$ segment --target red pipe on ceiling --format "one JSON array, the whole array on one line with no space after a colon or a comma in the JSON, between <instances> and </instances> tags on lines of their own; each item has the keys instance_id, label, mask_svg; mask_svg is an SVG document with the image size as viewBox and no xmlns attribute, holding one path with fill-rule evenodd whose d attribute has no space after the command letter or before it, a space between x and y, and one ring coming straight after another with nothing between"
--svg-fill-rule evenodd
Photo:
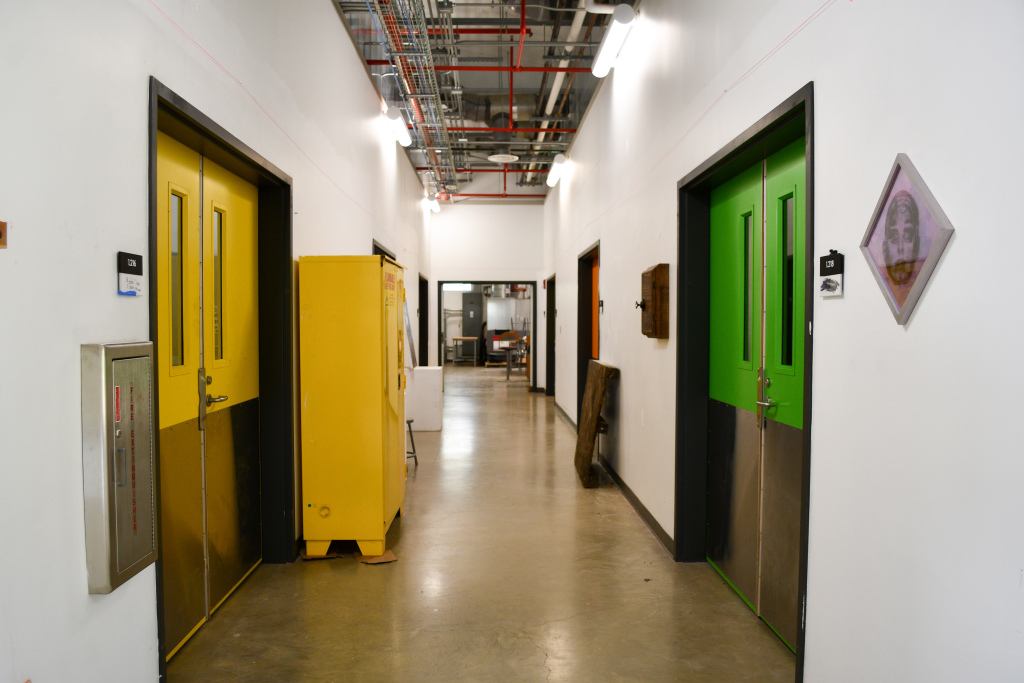
<instances>
[{"instance_id":1,"label":"red pipe on ceiling","mask_svg":"<svg viewBox=\"0 0 1024 683\"><path fill-rule=\"evenodd\" d=\"M503 169L455 169L455 173L502 173L507 172ZM528 169L508 169L508 173L525 173L529 172L534 173L548 173L550 169L536 169L532 171ZM427 171L432 170L431 167L416 167L416 171Z\"/></svg>"},{"instance_id":2,"label":"red pipe on ceiling","mask_svg":"<svg viewBox=\"0 0 1024 683\"><path fill-rule=\"evenodd\" d=\"M536 133L544 132L553 133L573 133L577 132L577 128L534 128L508 127L504 128L498 127L448 127L447 131L464 132L513 132Z\"/></svg>"},{"instance_id":3,"label":"red pipe on ceiling","mask_svg":"<svg viewBox=\"0 0 1024 683\"><path fill-rule=\"evenodd\" d=\"M527 67L475 66L452 65L441 65L435 66L435 70L444 71L462 71L501 72L505 71L512 72L519 72L528 73L532 72L543 73L590 73L592 69L588 68L568 67L563 68L555 67ZM385 66L388 62L382 60ZM369 60L368 64L373 65Z\"/></svg>"},{"instance_id":4,"label":"red pipe on ceiling","mask_svg":"<svg viewBox=\"0 0 1024 683\"><path fill-rule=\"evenodd\" d=\"M478 28L476 29L466 28L452 30L455 34L482 35L516 35L520 34L522 29L496 29ZM358 35L378 33L375 29L361 29L352 32ZM445 31L442 29L428 29L428 35L444 35ZM399 35L414 35L416 32L405 30L400 30ZM532 29L526 29L526 35L533 36Z\"/></svg>"},{"instance_id":5,"label":"red pipe on ceiling","mask_svg":"<svg viewBox=\"0 0 1024 683\"><path fill-rule=\"evenodd\" d=\"M465 194L460 193L448 195L452 198L465 197L496 198L543 198L547 196L544 194Z\"/></svg>"},{"instance_id":6,"label":"red pipe on ceiling","mask_svg":"<svg viewBox=\"0 0 1024 683\"><path fill-rule=\"evenodd\" d=\"M514 30L502 29L476 29L454 28L453 31L456 35L460 34L489 35L514 35L519 32ZM532 29L526 29L526 35L533 35ZM440 29L430 29L431 34L436 32L440 33Z\"/></svg>"},{"instance_id":7,"label":"red pipe on ceiling","mask_svg":"<svg viewBox=\"0 0 1024 683\"><path fill-rule=\"evenodd\" d=\"M543 73L591 73L591 68L581 68L567 67L563 68L555 67L522 67L518 68L511 66L475 66L453 65L435 65L435 71L468 71L491 72L515 72L528 73L532 72ZM366 60L367 66L389 66L391 63L387 60Z\"/></svg>"}]
</instances>

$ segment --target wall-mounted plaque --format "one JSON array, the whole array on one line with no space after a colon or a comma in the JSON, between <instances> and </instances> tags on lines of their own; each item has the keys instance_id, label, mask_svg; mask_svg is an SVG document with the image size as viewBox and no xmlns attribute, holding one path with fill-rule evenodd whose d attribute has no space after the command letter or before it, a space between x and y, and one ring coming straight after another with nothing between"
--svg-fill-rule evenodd
<instances>
[{"instance_id":1,"label":"wall-mounted plaque","mask_svg":"<svg viewBox=\"0 0 1024 683\"><path fill-rule=\"evenodd\" d=\"M123 252L118 252L117 258L118 280L118 294L124 296L141 296L143 289L143 268L141 255Z\"/></svg>"},{"instance_id":2,"label":"wall-mounted plaque","mask_svg":"<svg viewBox=\"0 0 1024 683\"><path fill-rule=\"evenodd\" d=\"M826 298L840 297L843 293L844 261L844 255L839 253L835 250L831 250L828 255L820 257L819 270L819 296Z\"/></svg>"},{"instance_id":3,"label":"wall-mounted plaque","mask_svg":"<svg viewBox=\"0 0 1024 683\"><path fill-rule=\"evenodd\" d=\"M669 264L659 264L646 270L642 274L642 300L635 305L642 310L642 334L652 338L669 339Z\"/></svg>"},{"instance_id":4,"label":"wall-mounted plaque","mask_svg":"<svg viewBox=\"0 0 1024 683\"><path fill-rule=\"evenodd\" d=\"M872 272L898 324L906 324L954 230L950 222L906 154L899 153L883 189L860 246Z\"/></svg>"}]
</instances>

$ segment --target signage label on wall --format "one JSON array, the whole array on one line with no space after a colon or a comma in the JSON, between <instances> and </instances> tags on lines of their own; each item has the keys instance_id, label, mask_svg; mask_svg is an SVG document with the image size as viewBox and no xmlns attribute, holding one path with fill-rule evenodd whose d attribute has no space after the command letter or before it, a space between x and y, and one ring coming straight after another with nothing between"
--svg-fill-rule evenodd
<instances>
[{"instance_id":1,"label":"signage label on wall","mask_svg":"<svg viewBox=\"0 0 1024 683\"><path fill-rule=\"evenodd\" d=\"M819 295L823 298L839 297L843 295L844 260L844 255L839 253L835 250L831 250L828 255L820 257L819 278Z\"/></svg>"},{"instance_id":2,"label":"signage label on wall","mask_svg":"<svg viewBox=\"0 0 1024 683\"><path fill-rule=\"evenodd\" d=\"M142 296L143 288L143 263L142 256L125 252L118 252L117 260L118 278L118 294L124 296Z\"/></svg>"}]
</instances>

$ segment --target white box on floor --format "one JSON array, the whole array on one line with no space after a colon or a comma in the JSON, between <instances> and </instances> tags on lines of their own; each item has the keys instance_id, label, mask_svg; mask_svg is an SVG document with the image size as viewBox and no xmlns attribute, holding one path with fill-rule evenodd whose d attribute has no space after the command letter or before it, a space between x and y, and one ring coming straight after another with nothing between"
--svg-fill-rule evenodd
<instances>
[{"instance_id":1,"label":"white box on floor","mask_svg":"<svg viewBox=\"0 0 1024 683\"><path fill-rule=\"evenodd\" d=\"M442 403L443 369L438 366L420 366L409 371L407 375L406 402L406 420L413 419L412 431L440 431L442 427Z\"/></svg>"}]
</instances>

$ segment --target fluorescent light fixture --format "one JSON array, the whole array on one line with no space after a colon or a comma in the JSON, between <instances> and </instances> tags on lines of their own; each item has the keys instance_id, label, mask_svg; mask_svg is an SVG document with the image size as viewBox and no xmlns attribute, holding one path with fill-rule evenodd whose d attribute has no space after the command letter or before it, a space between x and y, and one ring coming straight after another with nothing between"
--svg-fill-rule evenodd
<instances>
[{"instance_id":1,"label":"fluorescent light fixture","mask_svg":"<svg viewBox=\"0 0 1024 683\"><path fill-rule=\"evenodd\" d=\"M387 111L386 115L392 131L399 144L404 147L408 147L412 141L405 119L397 106L390 106Z\"/></svg>"},{"instance_id":2,"label":"fluorescent light fixture","mask_svg":"<svg viewBox=\"0 0 1024 683\"><path fill-rule=\"evenodd\" d=\"M447 282L442 285L443 291L466 292L471 292L473 288L473 285L468 283L459 283Z\"/></svg>"},{"instance_id":3,"label":"fluorescent light fixture","mask_svg":"<svg viewBox=\"0 0 1024 683\"><path fill-rule=\"evenodd\" d=\"M628 4L618 4L611 15L611 20L605 32L592 66L592 73L595 77L602 78L608 74L614 63L636 16L635 11Z\"/></svg>"},{"instance_id":4,"label":"fluorescent light fixture","mask_svg":"<svg viewBox=\"0 0 1024 683\"><path fill-rule=\"evenodd\" d=\"M438 201L435 195L431 195L424 199L424 201L432 213L440 213L440 206Z\"/></svg>"},{"instance_id":5,"label":"fluorescent light fixture","mask_svg":"<svg viewBox=\"0 0 1024 683\"><path fill-rule=\"evenodd\" d=\"M561 176L565 166L566 158L564 154L557 154L554 158L546 182L548 186L553 188L558 182Z\"/></svg>"}]
</instances>

